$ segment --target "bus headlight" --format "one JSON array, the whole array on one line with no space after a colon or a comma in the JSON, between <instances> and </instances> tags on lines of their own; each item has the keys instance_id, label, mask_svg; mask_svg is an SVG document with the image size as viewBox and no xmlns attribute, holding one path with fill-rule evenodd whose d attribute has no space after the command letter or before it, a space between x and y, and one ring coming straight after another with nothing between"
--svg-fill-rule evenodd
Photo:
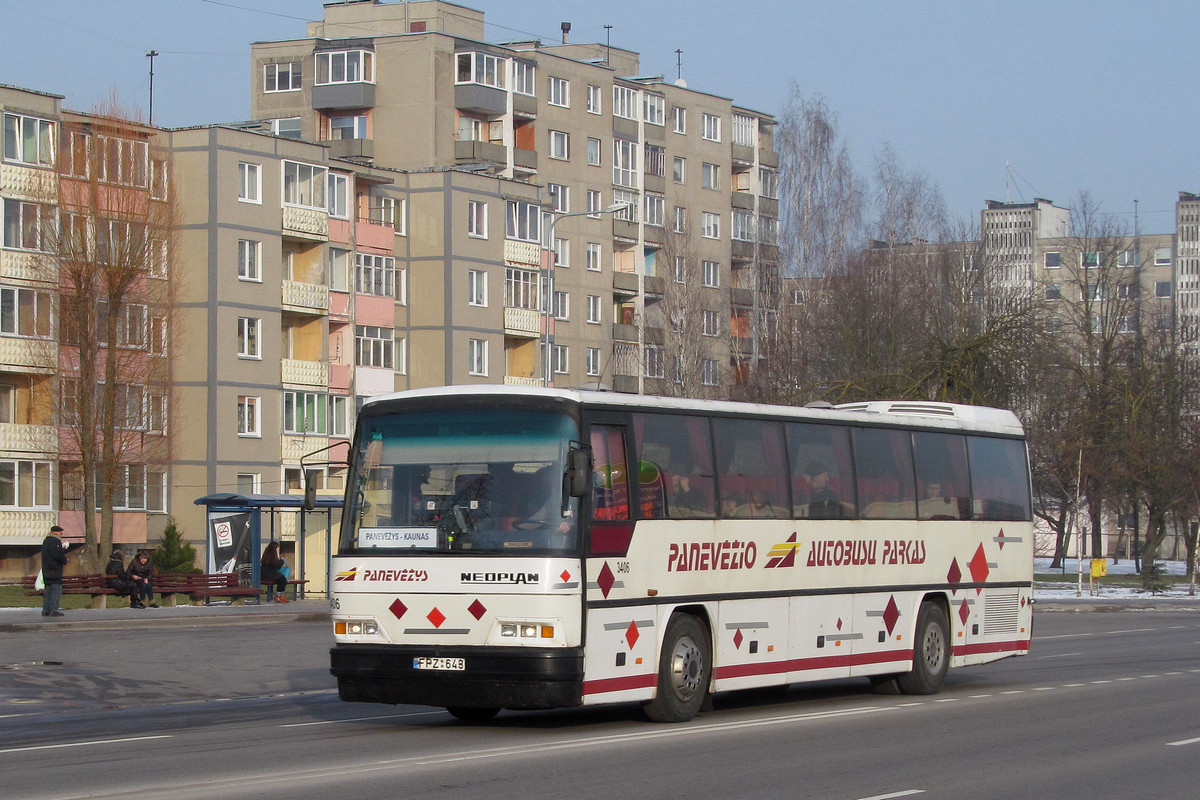
<instances>
[{"instance_id":1,"label":"bus headlight","mask_svg":"<svg viewBox=\"0 0 1200 800\"><path fill-rule=\"evenodd\" d=\"M363 636L373 636L378 635L379 631L378 624L375 620L340 620L335 622L335 634L340 635Z\"/></svg>"},{"instance_id":2,"label":"bus headlight","mask_svg":"<svg viewBox=\"0 0 1200 800\"><path fill-rule=\"evenodd\" d=\"M556 625L538 622L498 622L500 639L509 640L553 640L556 635Z\"/></svg>"}]
</instances>

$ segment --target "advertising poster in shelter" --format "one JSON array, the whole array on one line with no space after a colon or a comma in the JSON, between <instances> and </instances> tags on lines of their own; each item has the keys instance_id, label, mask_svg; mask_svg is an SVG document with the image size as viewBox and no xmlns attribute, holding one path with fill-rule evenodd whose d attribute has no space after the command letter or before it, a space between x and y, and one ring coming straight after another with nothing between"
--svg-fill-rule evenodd
<instances>
[{"instance_id":1,"label":"advertising poster in shelter","mask_svg":"<svg viewBox=\"0 0 1200 800\"><path fill-rule=\"evenodd\" d=\"M209 532L208 563L207 568L210 573L228 573L251 570L254 547L251 520L252 514L248 511L210 513L208 522Z\"/></svg>"}]
</instances>

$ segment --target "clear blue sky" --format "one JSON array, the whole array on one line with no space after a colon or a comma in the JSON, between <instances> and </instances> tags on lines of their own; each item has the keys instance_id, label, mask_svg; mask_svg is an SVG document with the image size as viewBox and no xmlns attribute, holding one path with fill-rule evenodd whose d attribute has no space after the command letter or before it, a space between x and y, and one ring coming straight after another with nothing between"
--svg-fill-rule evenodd
<instances>
[{"instance_id":1,"label":"clear blue sky","mask_svg":"<svg viewBox=\"0 0 1200 800\"><path fill-rule=\"evenodd\" d=\"M694 89L732 97L744 107L778 113L795 83L806 94L823 96L836 114L860 171L867 172L880 145L890 141L910 170L919 169L940 186L952 214L976 219L985 199L1006 199L1006 163L1014 174L1007 197L1017 202L1040 196L1068 206L1083 189L1130 224L1136 198L1144 232L1168 232L1171 228L1177 190L1200 191L1200 113L1196 63L1200 5L1196 0L1146 0L1139 4L1063 0L971 2L960 0L810 0L538 2L531 0L477 0L461 3L488 13L488 41L540 38L558 42L562 20L572 22L572 42L604 41L608 23L613 45L642 53L642 74L676 78L676 49L682 49L682 75ZM66 95L65 106L87 111L115 91L123 105L147 108L149 49L156 51L154 123L179 126L246 119L249 115L249 42L303 37L305 21L322 17L322 0L0 0L6 43L0 51L0 82Z\"/></svg>"}]
</instances>

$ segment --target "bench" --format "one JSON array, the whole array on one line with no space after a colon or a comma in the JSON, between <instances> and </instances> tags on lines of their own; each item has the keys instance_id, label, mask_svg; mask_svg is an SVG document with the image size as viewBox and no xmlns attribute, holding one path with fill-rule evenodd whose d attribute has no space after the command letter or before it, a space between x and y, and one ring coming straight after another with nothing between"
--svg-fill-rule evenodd
<instances>
[{"instance_id":1,"label":"bench","mask_svg":"<svg viewBox=\"0 0 1200 800\"><path fill-rule=\"evenodd\" d=\"M102 574L83 574L85 575L63 576L62 587L63 594L86 594L92 597L92 608L99 609L106 609L108 596L122 596L115 590L107 586L106 576ZM36 576L26 576L21 579L21 585L27 596L43 596L43 591L35 589Z\"/></svg>"},{"instance_id":2,"label":"bench","mask_svg":"<svg viewBox=\"0 0 1200 800\"><path fill-rule=\"evenodd\" d=\"M206 573L202 574L156 574L153 579L154 593L161 595L166 605L175 605L176 595L187 595L191 603L207 602L212 598L228 598L232 602L240 598L259 598L263 592L262 588L241 585L239 573Z\"/></svg>"},{"instance_id":3,"label":"bench","mask_svg":"<svg viewBox=\"0 0 1200 800\"><path fill-rule=\"evenodd\" d=\"M290 579L286 582L291 591L292 600L296 600L298 596L298 591L303 589L303 586L307 584L309 580L294 579ZM265 600L269 602L273 601L276 593L274 582L264 582L261 583L265 588L266 595ZM287 588L284 592L286 595Z\"/></svg>"}]
</instances>

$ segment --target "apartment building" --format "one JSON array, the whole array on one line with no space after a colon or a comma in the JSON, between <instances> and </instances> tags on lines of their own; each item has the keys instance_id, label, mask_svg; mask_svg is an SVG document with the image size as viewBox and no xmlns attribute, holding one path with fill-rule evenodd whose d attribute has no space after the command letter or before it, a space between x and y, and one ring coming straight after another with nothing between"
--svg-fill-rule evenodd
<instances>
[{"instance_id":1,"label":"apartment building","mask_svg":"<svg viewBox=\"0 0 1200 800\"><path fill-rule=\"evenodd\" d=\"M485 43L483 13L437 0L393 4L364 0L326 4L324 20L309 25L307 38L252 45L252 112L277 134L324 143L335 156L410 172L457 169L497 179L492 197L472 196L457 185L412 189L442 194L439 210L415 220L410 245L419 240L418 225L447 223L443 248L453 259L447 275L433 276L416 261L409 262L413 307L445 302L445 341L436 341L433 329L403 330L410 340L408 386L493 382L605 387L634 392L666 392L674 375L660 303L678 282L703 284L696 316L704 321L706 384L727 385L750 350L735 345L748 336L759 272L777 268L777 170L772 117L735 106L732 101L639 73L638 54L606 45L532 42ZM480 257L503 268L483 274L469 264ZM460 292L433 293L456 282L469 282ZM538 188L533 198L515 187L521 182Z\"/></svg>"}]
</instances>

